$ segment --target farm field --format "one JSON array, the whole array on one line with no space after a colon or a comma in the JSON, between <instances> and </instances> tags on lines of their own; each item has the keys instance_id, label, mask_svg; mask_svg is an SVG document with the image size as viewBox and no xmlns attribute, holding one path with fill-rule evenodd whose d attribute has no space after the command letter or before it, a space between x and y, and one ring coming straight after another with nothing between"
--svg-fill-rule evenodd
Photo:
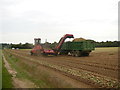
<instances>
[{"instance_id":1,"label":"farm field","mask_svg":"<svg viewBox=\"0 0 120 90\"><path fill-rule=\"evenodd\" d=\"M30 82L36 84L31 88L35 87L36 88L114 88L119 87L118 84L118 70L119 72L118 63L118 48L113 48L109 47L111 48L96 48L95 51L91 52L89 57L76 57L60 55L56 56L47 56L49 57L41 56L31 56L29 52L30 52L30 49L24 50L11 50L9 49L3 50L3 53L7 61L8 61L12 68L14 68L17 72L16 77L25 81ZM16 82L13 83L15 87L19 86L20 83L16 81ZM29 89L31 84L25 86Z\"/></svg>"}]
</instances>

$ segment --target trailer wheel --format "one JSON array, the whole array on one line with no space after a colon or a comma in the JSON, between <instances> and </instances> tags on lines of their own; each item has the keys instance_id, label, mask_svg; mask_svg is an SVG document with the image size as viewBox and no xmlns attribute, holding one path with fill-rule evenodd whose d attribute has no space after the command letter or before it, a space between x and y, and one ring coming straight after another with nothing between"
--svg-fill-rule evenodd
<instances>
[{"instance_id":1,"label":"trailer wheel","mask_svg":"<svg viewBox=\"0 0 120 90\"><path fill-rule=\"evenodd\" d=\"M71 54L74 58L75 55L75 51L72 51Z\"/></svg>"},{"instance_id":2,"label":"trailer wheel","mask_svg":"<svg viewBox=\"0 0 120 90\"><path fill-rule=\"evenodd\" d=\"M85 53L82 55L86 56L89 56L89 52Z\"/></svg>"},{"instance_id":3,"label":"trailer wheel","mask_svg":"<svg viewBox=\"0 0 120 90\"><path fill-rule=\"evenodd\" d=\"M79 51L72 51L71 55L72 53L72 56L76 57L80 57L81 56L81 52Z\"/></svg>"},{"instance_id":4,"label":"trailer wheel","mask_svg":"<svg viewBox=\"0 0 120 90\"><path fill-rule=\"evenodd\" d=\"M75 51L75 55L76 57L80 57L81 56L81 52L79 51Z\"/></svg>"}]
</instances>

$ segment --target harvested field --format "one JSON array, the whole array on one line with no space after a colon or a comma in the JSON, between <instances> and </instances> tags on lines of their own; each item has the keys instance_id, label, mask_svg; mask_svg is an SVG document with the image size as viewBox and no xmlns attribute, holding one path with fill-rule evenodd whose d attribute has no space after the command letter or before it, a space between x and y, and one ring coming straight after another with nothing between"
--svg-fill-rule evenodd
<instances>
[{"instance_id":1,"label":"harvested field","mask_svg":"<svg viewBox=\"0 0 120 90\"><path fill-rule=\"evenodd\" d=\"M30 50L4 50L4 53L12 55L18 58L24 63L27 65L35 65L40 67L38 68L37 66L36 70L37 71L38 71L37 69L42 68L47 69L44 71L49 71L49 75L50 73L55 77L56 75L59 80L64 78L67 80L64 80L68 83L67 86L68 88L71 84L75 89L75 87L84 88L94 88L98 87L103 88L101 87L107 88L118 87L118 70L119 72L118 63L118 48L97 48L96 50L91 53L89 57L76 57L59 55L57 56L50 56L46 57L42 56L30 56ZM57 81L53 79L48 82L50 83L55 82ZM59 84L58 83L57 85L57 87L67 87L63 85L59 86ZM32 71L29 71L29 68L28 71L31 74L33 74ZM36 73L35 70L34 73ZM59 83L61 82L57 82Z\"/></svg>"}]
</instances>

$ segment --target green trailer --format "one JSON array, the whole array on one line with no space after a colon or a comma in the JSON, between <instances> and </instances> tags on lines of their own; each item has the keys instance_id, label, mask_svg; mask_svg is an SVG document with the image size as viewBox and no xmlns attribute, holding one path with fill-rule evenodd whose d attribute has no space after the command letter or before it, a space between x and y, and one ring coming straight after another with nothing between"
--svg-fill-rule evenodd
<instances>
[{"instance_id":1,"label":"green trailer","mask_svg":"<svg viewBox=\"0 0 120 90\"><path fill-rule=\"evenodd\" d=\"M72 55L73 56L79 57L80 56L89 56L89 53L93 50L95 49L95 45L93 40L83 40L85 41L73 42L67 42L63 43L62 48L61 46L60 54L68 54L68 53Z\"/></svg>"}]
</instances>

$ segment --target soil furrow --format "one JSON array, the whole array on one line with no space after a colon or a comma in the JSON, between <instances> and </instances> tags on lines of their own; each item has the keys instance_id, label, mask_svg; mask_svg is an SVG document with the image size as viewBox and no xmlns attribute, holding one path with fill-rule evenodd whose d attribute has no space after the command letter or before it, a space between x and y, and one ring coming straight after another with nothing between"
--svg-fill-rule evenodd
<instances>
[{"instance_id":1,"label":"soil furrow","mask_svg":"<svg viewBox=\"0 0 120 90\"><path fill-rule=\"evenodd\" d=\"M35 56L26 55L24 56L28 56L37 60L45 60L50 63L54 64L65 65L70 67L74 67L80 69L86 70L92 72L100 74L114 78L118 78L118 69L112 69L114 68L110 69L112 68L107 69L109 68L105 68L101 66L97 66L93 64L92 65L87 63L88 64L81 63L77 63L74 61L75 62L71 62L71 60L67 60L67 62L65 57L65 60L63 60L60 58L59 60L55 60L55 58L53 57L47 58L43 57L39 57ZM17 51L15 52L23 55L25 54L22 54L22 52Z\"/></svg>"},{"instance_id":2,"label":"soil furrow","mask_svg":"<svg viewBox=\"0 0 120 90\"><path fill-rule=\"evenodd\" d=\"M80 74L78 68L75 70L75 68L70 66L72 66L64 65L64 71L65 69L67 70L66 68L69 68L68 71L70 68L74 69L75 71L71 71L76 73L79 73ZM22 57L30 60L31 57L28 57L28 56L22 56ZM45 63L46 60L40 64L46 65L48 64L48 61L47 61L47 64ZM59 69L58 67L62 67L63 68L63 66L60 65L60 66L57 64L58 65L56 68ZM94 73L89 72L92 75L96 76L96 74ZM70 72L75 77L76 74ZM21 56L21 55L19 55L15 53L12 53L19 56ZM97 75L98 76L98 78L101 78L101 76ZM36 62L36 60L35 59L37 58L34 59L35 61L34 62ZM53 67L54 65L53 66L49 66L49 67ZM84 72L85 70L83 70ZM37 61L38 62L38 60ZM31 59L32 60L32 59ZM50 65L50 64L49 65ZM68 66L68 67L67 67ZM61 69L60 69L61 70ZM88 72L88 71L87 72ZM85 80L86 80L86 79Z\"/></svg>"}]
</instances>

